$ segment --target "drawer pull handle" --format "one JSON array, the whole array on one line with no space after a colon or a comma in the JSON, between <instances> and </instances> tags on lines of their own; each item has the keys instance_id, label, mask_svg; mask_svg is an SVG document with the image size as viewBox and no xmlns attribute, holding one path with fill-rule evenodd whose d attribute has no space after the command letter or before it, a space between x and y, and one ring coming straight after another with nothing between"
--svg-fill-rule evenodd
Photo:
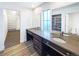
<instances>
[{"instance_id":1,"label":"drawer pull handle","mask_svg":"<svg viewBox=\"0 0 79 59\"><path fill-rule=\"evenodd\" d=\"M49 44L49 42L46 42L46 44Z\"/></svg>"}]
</instances>

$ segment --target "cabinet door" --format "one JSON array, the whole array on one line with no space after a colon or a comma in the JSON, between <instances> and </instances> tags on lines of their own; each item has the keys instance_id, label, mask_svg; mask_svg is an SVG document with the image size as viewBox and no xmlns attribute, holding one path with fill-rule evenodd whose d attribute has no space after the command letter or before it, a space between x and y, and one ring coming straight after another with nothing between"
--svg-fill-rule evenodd
<instances>
[{"instance_id":1,"label":"cabinet door","mask_svg":"<svg viewBox=\"0 0 79 59\"><path fill-rule=\"evenodd\" d=\"M32 33L27 30L26 31L27 35L26 33L27 40L26 41L32 40L33 38Z\"/></svg>"},{"instance_id":2,"label":"cabinet door","mask_svg":"<svg viewBox=\"0 0 79 59\"><path fill-rule=\"evenodd\" d=\"M43 56L47 55L46 48L46 46L39 40L43 38L33 38L33 45L35 49L39 55Z\"/></svg>"}]
</instances>

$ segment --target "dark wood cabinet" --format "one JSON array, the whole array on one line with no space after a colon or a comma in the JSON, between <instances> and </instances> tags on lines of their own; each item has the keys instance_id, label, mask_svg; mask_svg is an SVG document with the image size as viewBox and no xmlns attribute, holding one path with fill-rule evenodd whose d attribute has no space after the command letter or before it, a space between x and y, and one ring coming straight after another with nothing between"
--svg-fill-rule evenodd
<instances>
[{"instance_id":1,"label":"dark wood cabinet","mask_svg":"<svg viewBox=\"0 0 79 59\"><path fill-rule=\"evenodd\" d=\"M33 39L33 35L32 37L31 35L27 33L27 41L28 41Z\"/></svg>"},{"instance_id":2,"label":"dark wood cabinet","mask_svg":"<svg viewBox=\"0 0 79 59\"><path fill-rule=\"evenodd\" d=\"M44 56L48 55L53 56L73 56L77 55L68 50L63 48L64 47L62 47L58 45L53 42L51 42L48 38L47 40L44 36L40 36L38 33L40 33L39 30L37 34L37 31L36 33L28 30L26 31L27 33L27 40L32 40L34 49L36 50L34 51L38 51L37 52L40 56Z\"/></svg>"},{"instance_id":3,"label":"dark wood cabinet","mask_svg":"<svg viewBox=\"0 0 79 59\"><path fill-rule=\"evenodd\" d=\"M47 54L46 50L47 52L46 48L47 49L45 44L43 43L42 42L42 38L39 36L34 34L33 39L33 45L36 51L37 51L39 55L43 56L47 55Z\"/></svg>"},{"instance_id":4,"label":"dark wood cabinet","mask_svg":"<svg viewBox=\"0 0 79 59\"><path fill-rule=\"evenodd\" d=\"M42 38L39 36L27 30L27 41L30 40L32 40L34 49L36 50L34 51L38 51L37 52L40 56L44 56L47 55L46 49L46 45L42 43Z\"/></svg>"}]
</instances>

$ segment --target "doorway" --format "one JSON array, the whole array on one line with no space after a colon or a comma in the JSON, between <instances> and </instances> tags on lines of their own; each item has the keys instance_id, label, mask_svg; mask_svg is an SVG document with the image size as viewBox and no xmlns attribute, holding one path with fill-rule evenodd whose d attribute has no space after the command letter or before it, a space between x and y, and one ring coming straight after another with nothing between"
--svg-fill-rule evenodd
<instances>
[{"instance_id":1,"label":"doorway","mask_svg":"<svg viewBox=\"0 0 79 59\"><path fill-rule=\"evenodd\" d=\"M19 11L11 10L6 10L7 19L8 25L8 31L7 36L5 42L5 49L8 48L9 48L16 45L20 43L20 17L19 13L20 15Z\"/></svg>"}]
</instances>

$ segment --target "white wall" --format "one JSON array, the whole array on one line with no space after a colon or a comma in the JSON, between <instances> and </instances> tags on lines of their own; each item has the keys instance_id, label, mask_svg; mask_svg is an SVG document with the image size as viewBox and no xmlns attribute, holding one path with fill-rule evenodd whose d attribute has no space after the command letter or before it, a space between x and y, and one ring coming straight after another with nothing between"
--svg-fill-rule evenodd
<instances>
[{"instance_id":1,"label":"white wall","mask_svg":"<svg viewBox=\"0 0 79 59\"><path fill-rule=\"evenodd\" d=\"M71 33L74 33L79 35L79 12L75 12L77 13L70 13L69 16L69 29Z\"/></svg>"},{"instance_id":2,"label":"white wall","mask_svg":"<svg viewBox=\"0 0 79 59\"><path fill-rule=\"evenodd\" d=\"M32 28L32 19L33 21L32 16L32 10L26 9L27 10L22 10L20 14L21 18L21 33L20 31L21 36L20 39L21 37L20 42L28 41L26 39L26 29Z\"/></svg>"},{"instance_id":3,"label":"white wall","mask_svg":"<svg viewBox=\"0 0 79 59\"><path fill-rule=\"evenodd\" d=\"M37 10L33 10L33 18L32 23L33 21L33 27L35 28L36 27L40 27L40 10L42 9L38 8Z\"/></svg>"},{"instance_id":4,"label":"white wall","mask_svg":"<svg viewBox=\"0 0 79 59\"><path fill-rule=\"evenodd\" d=\"M4 49L4 45L3 40L4 42L4 36L3 38L4 33L3 30L4 32L3 27L3 12L4 11L0 10L0 50L3 50Z\"/></svg>"},{"instance_id":5,"label":"white wall","mask_svg":"<svg viewBox=\"0 0 79 59\"><path fill-rule=\"evenodd\" d=\"M20 26L21 22L20 24L21 20L20 17L20 13L21 12L17 11L17 25L16 30L20 30Z\"/></svg>"},{"instance_id":6,"label":"white wall","mask_svg":"<svg viewBox=\"0 0 79 59\"><path fill-rule=\"evenodd\" d=\"M0 51L4 50L5 47L4 46L5 39L7 34L7 17L5 13L5 10L2 10L1 8L0 13Z\"/></svg>"},{"instance_id":7,"label":"white wall","mask_svg":"<svg viewBox=\"0 0 79 59\"><path fill-rule=\"evenodd\" d=\"M4 26L3 24L4 30L4 38L5 40L8 30L8 24L7 26L8 22L7 19L8 21L7 17L6 10L3 9L3 19L4 21L3 22Z\"/></svg>"}]
</instances>

